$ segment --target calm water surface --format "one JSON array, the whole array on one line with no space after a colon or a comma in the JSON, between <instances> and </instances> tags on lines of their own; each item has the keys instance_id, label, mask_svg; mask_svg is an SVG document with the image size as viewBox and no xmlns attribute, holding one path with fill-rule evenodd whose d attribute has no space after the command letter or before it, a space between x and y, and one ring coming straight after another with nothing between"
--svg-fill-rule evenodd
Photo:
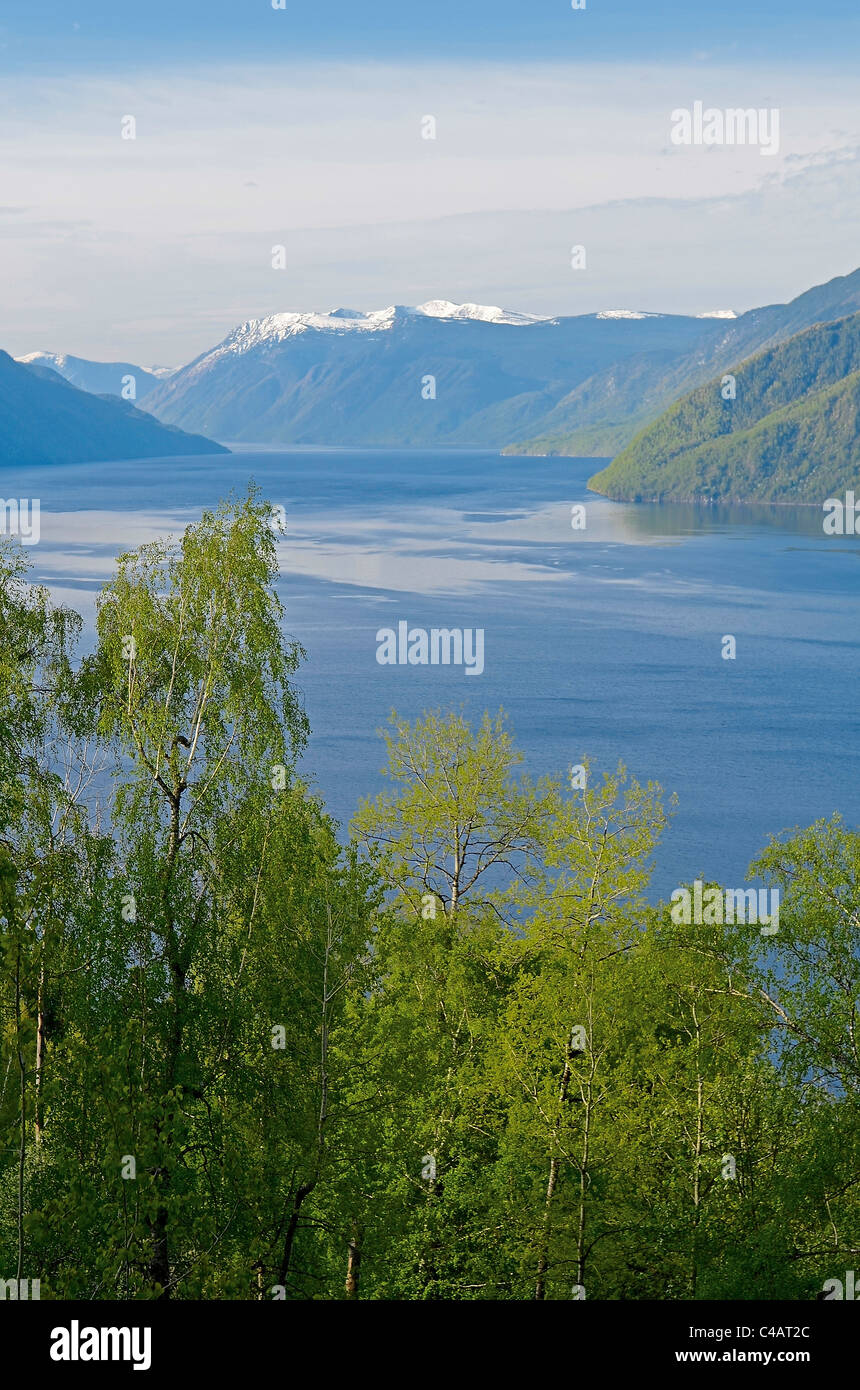
<instances>
[{"instance_id":1,"label":"calm water surface","mask_svg":"<svg viewBox=\"0 0 860 1390\"><path fill-rule=\"evenodd\" d=\"M299 681L314 732L305 765L338 820L347 821L359 797L379 790L382 746L377 733L393 708L410 717L427 708L506 709L532 774L564 770L587 755L596 769L613 769L618 761L678 795L678 810L656 861L655 897L700 873L731 886L744 883L747 863L773 834L839 810L851 825L860 821L860 740L857 720L859 541L823 535L820 512L811 509L707 508L615 504L588 494L585 482L597 465L587 460L502 458L490 453L247 449L226 457L19 470L2 478L5 493L42 499L42 540L29 551L39 577L92 623L94 598L118 551L177 528L252 478L288 513L288 534L280 549L288 629L309 651ZM419 627L484 628L486 669L478 678L457 667L381 667L376 661L376 631L402 620ZM587 529L571 530L571 505L586 503ZM737 660L720 657L725 634L736 637Z\"/></svg>"}]
</instances>

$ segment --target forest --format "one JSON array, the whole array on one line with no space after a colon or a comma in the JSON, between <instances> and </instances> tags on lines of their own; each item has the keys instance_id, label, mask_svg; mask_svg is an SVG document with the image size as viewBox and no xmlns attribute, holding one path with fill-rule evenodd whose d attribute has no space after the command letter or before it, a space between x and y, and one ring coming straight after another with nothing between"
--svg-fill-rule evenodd
<instances>
[{"instance_id":1,"label":"forest","mask_svg":"<svg viewBox=\"0 0 860 1390\"><path fill-rule=\"evenodd\" d=\"M750 874L780 891L779 931L769 937L743 922L680 925L648 896L652 859L673 807L660 788L626 773L531 779L504 712L427 711L413 722L394 713L379 742L386 787L341 830L296 766L311 735L296 680L305 653L285 636L271 508L254 490L204 514L181 535L124 553L98 599L95 638L84 643L81 619L32 581L22 549L0 542L0 1280L39 1280L42 1300L813 1300L860 1257L860 1059L858 1033L860 837L838 815L754 847Z\"/></svg>"},{"instance_id":2,"label":"forest","mask_svg":"<svg viewBox=\"0 0 860 1390\"><path fill-rule=\"evenodd\" d=\"M646 425L588 485L610 497L766 501L789 505L821 505L832 492L843 494L857 476L856 446L860 397L860 314L854 313L835 322L818 323L746 359L670 405L656 420Z\"/></svg>"}]
</instances>

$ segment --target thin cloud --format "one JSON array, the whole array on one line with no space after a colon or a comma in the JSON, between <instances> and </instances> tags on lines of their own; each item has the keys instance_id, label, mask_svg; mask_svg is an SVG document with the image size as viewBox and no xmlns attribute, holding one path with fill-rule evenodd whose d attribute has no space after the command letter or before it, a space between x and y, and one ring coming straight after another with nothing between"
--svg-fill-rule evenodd
<instances>
[{"instance_id":1,"label":"thin cloud","mask_svg":"<svg viewBox=\"0 0 860 1390\"><path fill-rule=\"evenodd\" d=\"M0 98L0 152L11 213L4 229L3 296L8 347L22 354L36 341L83 355L134 360L189 359L241 319L278 309L331 307L344 302L361 309L437 297L483 300L541 313L580 312L610 304L695 311L714 307L724 287L732 308L765 301L846 268L841 209L858 210L855 146L860 145L860 117L853 80L810 70L541 64L428 64L394 67L379 64L240 68L69 79L9 79ZM671 110L697 100L728 105L781 105L781 148L776 158L763 159L755 148L679 149L668 142ZM570 269L570 245L588 244L588 271L577 276ZM287 247L287 270L271 269L271 247ZM121 122L129 114L137 121L137 139L121 139ZM791 178L813 179L816 168L824 178L797 195ZM436 119L436 140L421 139L424 116Z\"/></svg>"}]
</instances>

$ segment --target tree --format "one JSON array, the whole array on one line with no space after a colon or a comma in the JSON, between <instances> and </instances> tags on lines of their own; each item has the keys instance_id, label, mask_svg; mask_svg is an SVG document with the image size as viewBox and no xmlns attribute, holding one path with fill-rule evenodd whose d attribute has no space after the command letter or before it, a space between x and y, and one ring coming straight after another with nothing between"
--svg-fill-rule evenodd
<instances>
[{"instance_id":1,"label":"tree","mask_svg":"<svg viewBox=\"0 0 860 1390\"><path fill-rule=\"evenodd\" d=\"M189 1136L187 1103L207 1104L201 1053L206 1006L199 1000L198 976L219 944L218 882L237 831L237 809L253 787L283 785L306 736L306 720L289 681L303 655L297 644L282 642L282 609L273 587L277 569L270 508L252 492L243 501L222 505L188 528L179 543L155 541L119 558L117 575L100 594L97 619L98 647L81 676L97 695L97 731L126 762L113 813L126 879L123 894L133 905L129 946L140 1030L140 1071L153 1108L147 1165L155 1190L148 1278L167 1297L172 1283L169 1231L172 1188L180 1154Z\"/></svg>"},{"instance_id":2,"label":"tree","mask_svg":"<svg viewBox=\"0 0 860 1390\"><path fill-rule=\"evenodd\" d=\"M619 768L617 774L567 800L557 788L555 810L542 846L551 882L538 898L519 947L519 971L508 1002L498 1047L494 1050L497 1078L509 1102L507 1145L515 1147L531 1176L522 1256L525 1270L531 1262L534 1299L544 1300L551 1288L557 1297L581 1296L589 1280L590 1254L612 1227L607 1177L627 1102L620 1076L626 1046L636 1030L625 979L641 930L642 894L648 882L651 856L666 821L656 786L641 787Z\"/></svg>"}]
</instances>

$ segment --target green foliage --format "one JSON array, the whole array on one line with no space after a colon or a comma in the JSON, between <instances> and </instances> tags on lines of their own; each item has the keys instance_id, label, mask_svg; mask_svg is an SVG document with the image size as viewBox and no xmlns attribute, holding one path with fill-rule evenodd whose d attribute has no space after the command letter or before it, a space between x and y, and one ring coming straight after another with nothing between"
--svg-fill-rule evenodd
<instances>
[{"instance_id":1,"label":"green foliage","mask_svg":"<svg viewBox=\"0 0 860 1390\"><path fill-rule=\"evenodd\" d=\"M600 369L595 362L590 376L572 387L541 420L532 422L532 437L509 445L502 452L509 454L591 457L620 455L643 430L668 412L673 404L742 363L794 337L803 345L806 331L821 325L831 326L860 310L860 271L809 289L789 303L754 309L730 320L703 320L691 347L675 350L657 349L655 344ZM618 474L613 469L602 472L596 490L622 498L630 497L637 477ZM681 492L679 496L711 496L707 493ZM840 376L857 368L844 367Z\"/></svg>"},{"instance_id":2,"label":"green foliage","mask_svg":"<svg viewBox=\"0 0 860 1390\"><path fill-rule=\"evenodd\" d=\"M586 1296L612 1299L807 1298L853 1263L860 1215L857 1022L859 837L835 818L769 846L752 869L783 892L778 935L766 940L745 925L681 926L647 899L651 861L667 819L659 790L617 771L571 793L559 778L529 779L504 716L428 713L412 723L392 714L384 793L359 807L348 843L294 772L308 730L292 681L302 653L283 638L269 510L254 492L205 515L180 541L146 546L124 557L99 602L96 651L76 660L77 620L30 586L17 552L0 550L0 761L0 1277L40 1278L43 1298L537 1300Z\"/></svg>"},{"instance_id":3,"label":"green foliage","mask_svg":"<svg viewBox=\"0 0 860 1390\"><path fill-rule=\"evenodd\" d=\"M591 478L589 487L616 499L635 500L798 502L817 504L860 484L857 441L860 406L860 314L836 322L817 325L729 370L735 381L735 398L724 399L720 377L691 392L641 431L608 467Z\"/></svg>"}]
</instances>

